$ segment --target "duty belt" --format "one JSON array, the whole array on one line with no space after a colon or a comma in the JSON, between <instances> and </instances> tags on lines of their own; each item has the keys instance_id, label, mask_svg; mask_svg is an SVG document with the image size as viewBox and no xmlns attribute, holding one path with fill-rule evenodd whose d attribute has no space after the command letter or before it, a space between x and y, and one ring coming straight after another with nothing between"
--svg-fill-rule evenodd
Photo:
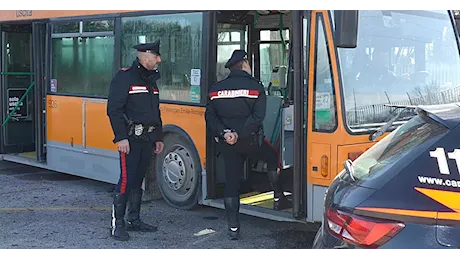
<instances>
[{"instance_id":1,"label":"duty belt","mask_svg":"<svg viewBox=\"0 0 460 260\"><path fill-rule=\"evenodd\" d=\"M145 139L143 135L145 135L152 132L156 129L156 127L152 125L146 125L139 123L135 123L124 114L124 117L126 122L128 126L128 136L132 136L134 133L134 137L137 138Z\"/></svg>"},{"instance_id":2,"label":"duty belt","mask_svg":"<svg viewBox=\"0 0 460 260\"><path fill-rule=\"evenodd\" d=\"M149 133L153 132L155 130L155 126L148 126L147 131L145 132L145 128L143 124L134 124L134 135L136 136L140 136L145 133Z\"/></svg>"}]
</instances>

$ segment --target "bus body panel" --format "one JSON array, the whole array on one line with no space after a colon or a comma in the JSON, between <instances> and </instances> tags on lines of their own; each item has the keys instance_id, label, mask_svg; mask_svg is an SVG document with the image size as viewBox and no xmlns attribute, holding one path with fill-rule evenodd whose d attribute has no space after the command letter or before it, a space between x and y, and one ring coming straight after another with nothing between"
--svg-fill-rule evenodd
<instances>
[{"instance_id":1,"label":"bus body panel","mask_svg":"<svg viewBox=\"0 0 460 260\"><path fill-rule=\"evenodd\" d=\"M17 21L36 20L40 19L61 18L96 15L111 14L134 12L133 10L11 10L7 11L0 11L0 22L7 21Z\"/></svg>"},{"instance_id":2,"label":"bus body panel","mask_svg":"<svg viewBox=\"0 0 460 260\"><path fill-rule=\"evenodd\" d=\"M83 145L82 120L82 114L83 116L82 107L83 99L77 97L59 96L47 95L47 137L48 141L54 141L64 143L68 143L71 148L76 145L81 146Z\"/></svg>"},{"instance_id":3,"label":"bus body panel","mask_svg":"<svg viewBox=\"0 0 460 260\"><path fill-rule=\"evenodd\" d=\"M307 183L307 212L306 221L309 222L321 222L322 218L324 199L328 186L315 185L313 184Z\"/></svg>"},{"instance_id":4,"label":"bus body panel","mask_svg":"<svg viewBox=\"0 0 460 260\"><path fill-rule=\"evenodd\" d=\"M74 18L80 16L109 15L116 15L132 13L136 13L148 11L168 11L172 12L179 11L205 11L207 8L179 8L157 9L147 9L143 8L135 9L102 9L96 8L92 9L88 8L75 8L71 9L57 8L53 9L41 8L7 8L10 10L4 10L0 11L0 22L20 21L39 20L43 19L64 18Z\"/></svg>"},{"instance_id":5,"label":"bus body panel","mask_svg":"<svg viewBox=\"0 0 460 260\"><path fill-rule=\"evenodd\" d=\"M116 145L112 143L113 135L109 120L106 114L106 100L67 96L47 95L48 108L47 113L47 163L51 169L110 183L117 183L120 172L117 149ZM191 138L199 154L203 167L205 159L205 124L203 116L204 112L204 107L167 104L160 104L163 121L163 125L174 125L184 130Z\"/></svg>"}]
</instances>

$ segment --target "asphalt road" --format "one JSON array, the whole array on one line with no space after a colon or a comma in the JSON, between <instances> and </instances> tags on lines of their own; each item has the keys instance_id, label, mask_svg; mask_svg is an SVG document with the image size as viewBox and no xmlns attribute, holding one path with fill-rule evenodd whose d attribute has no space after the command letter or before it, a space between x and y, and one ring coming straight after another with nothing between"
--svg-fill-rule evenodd
<instances>
[{"instance_id":1,"label":"asphalt road","mask_svg":"<svg viewBox=\"0 0 460 260\"><path fill-rule=\"evenodd\" d=\"M249 216L241 215L241 238L237 241L228 240L225 232L226 224L223 210L209 207L199 207L191 211L177 210L168 206L163 200L148 202L142 205L141 218L146 222L157 225L160 231L153 233L136 233L130 232L131 240L126 242L112 240L109 234L112 198L110 192L112 185L73 176L8 162L0 161L0 248L109 248L222 248L310 248L318 226L309 225L298 223L278 222Z\"/></svg>"}]
</instances>

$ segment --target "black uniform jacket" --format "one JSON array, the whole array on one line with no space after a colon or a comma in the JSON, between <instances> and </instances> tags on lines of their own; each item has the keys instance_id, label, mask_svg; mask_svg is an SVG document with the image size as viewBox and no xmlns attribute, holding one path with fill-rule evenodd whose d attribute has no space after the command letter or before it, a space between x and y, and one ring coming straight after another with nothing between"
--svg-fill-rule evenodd
<instances>
[{"instance_id":1,"label":"black uniform jacket","mask_svg":"<svg viewBox=\"0 0 460 260\"><path fill-rule=\"evenodd\" d=\"M239 139L244 139L257 132L262 128L262 124L265 117L266 107L266 96L263 85L259 81L243 70L233 70L227 78L214 84L209 92L205 115L207 126L214 136L222 138L224 129L230 129L236 131Z\"/></svg>"},{"instance_id":2,"label":"black uniform jacket","mask_svg":"<svg viewBox=\"0 0 460 260\"><path fill-rule=\"evenodd\" d=\"M150 71L146 69L139 63L137 58L130 68L122 69L116 73L111 83L108 97L107 112L115 137L112 141L115 143L121 140L128 138L128 127L124 117L124 114L136 124L140 123L149 126L153 125L157 128L149 134L150 140L155 141L162 141L162 123L161 114L159 108L159 91L156 82L160 77L160 73L158 70Z\"/></svg>"}]
</instances>

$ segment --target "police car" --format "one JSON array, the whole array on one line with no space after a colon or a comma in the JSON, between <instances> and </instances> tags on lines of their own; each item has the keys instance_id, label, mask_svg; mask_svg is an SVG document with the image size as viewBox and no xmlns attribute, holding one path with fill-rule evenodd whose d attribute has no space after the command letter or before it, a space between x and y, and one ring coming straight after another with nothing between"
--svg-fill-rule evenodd
<instances>
[{"instance_id":1,"label":"police car","mask_svg":"<svg viewBox=\"0 0 460 260\"><path fill-rule=\"evenodd\" d=\"M354 161L345 161L344 169L335 179L326 192L322 225L315 237L313 248L460 248L460 103L444 105L415 107L416 115L373 146Z\"/></svg>"}]
</instances>

